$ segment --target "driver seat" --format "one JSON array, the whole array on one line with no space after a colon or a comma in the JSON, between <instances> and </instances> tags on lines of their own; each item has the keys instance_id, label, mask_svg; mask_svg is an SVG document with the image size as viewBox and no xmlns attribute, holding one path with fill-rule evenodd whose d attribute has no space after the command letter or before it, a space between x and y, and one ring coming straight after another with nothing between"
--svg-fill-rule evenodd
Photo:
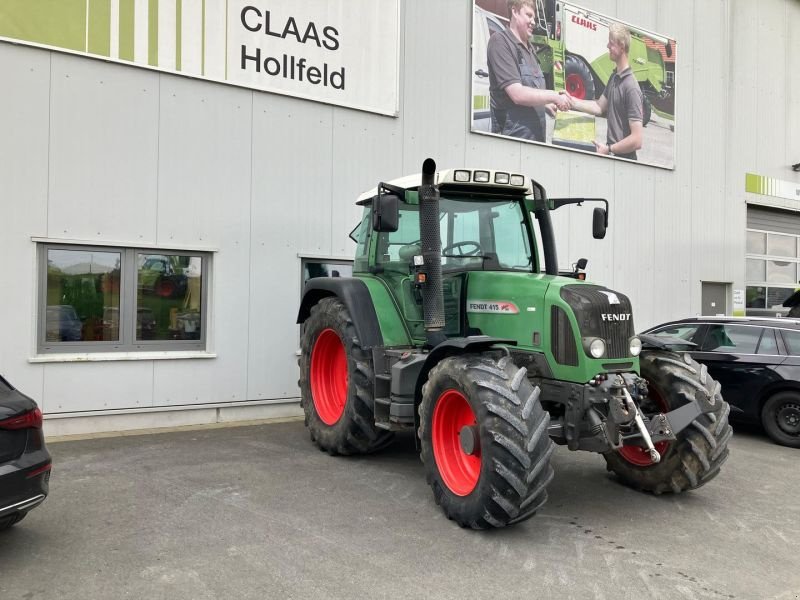
<instances>
[{"instance_id":1,"label":"driver seat","mask_svg":"<svg viewBox=\"0 0 800 600\"><path fill-rule=\"evenodd\" d=\"M421 245L412 243L403 246L398 250L398 254L401 261L407 262L411 262L414 256L421 254Z\"/></svg>"}]
</instances>

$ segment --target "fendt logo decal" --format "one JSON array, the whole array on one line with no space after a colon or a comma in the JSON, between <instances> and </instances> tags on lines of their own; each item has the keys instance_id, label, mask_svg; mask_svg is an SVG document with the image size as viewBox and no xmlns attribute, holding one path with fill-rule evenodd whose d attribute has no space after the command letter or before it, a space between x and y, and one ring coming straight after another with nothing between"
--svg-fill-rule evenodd
<instances>
[{"instance_id":1,"label":"fendt logo decal","mask_svg":"<svg viewBox=\"0 0 800 600\"><path fill-rule=\"evenodd\" d=\"M630 321L631 317L630 313L613 314L603 313L602 312L601 317L603 321Z\"/></svg>"},{"instance_id":2,"label":"fendt logo decal","mask_svg":"<svg viewBox=\"0 0 800 600\"><path fill-rule=\"evenodd\" d=\"M583 18L577 16L574 13L571 17L571 21L579 25L587 28L593 31L597 31L597 24L593 22Z\"/></svg>"},{"instance_id":3,"label":"fendt logo decal","mask_svg":"<svg viewBox=\"0 0 800 600\"><path fill-rule=\"evenodd\" d=\"M514 303L505 301L482 300L467 300L467 312L474 313L510 314L519 314L519 309Z\"/></svg>"}]
</instances>

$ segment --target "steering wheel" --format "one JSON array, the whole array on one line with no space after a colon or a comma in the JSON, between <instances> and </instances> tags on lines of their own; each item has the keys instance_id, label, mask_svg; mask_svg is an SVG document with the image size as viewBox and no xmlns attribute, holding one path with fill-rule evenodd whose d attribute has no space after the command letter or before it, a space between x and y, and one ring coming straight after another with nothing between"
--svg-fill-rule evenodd
<instances>
[{"instance_id":1,"label":"steering wheel","mask_svg":"<svg viewBox=\"0 0 800 600\"><path fill-rule=\"evenodd\" d=\"M442 254L454 254L459 257L477 256L481 255L481 246L478 242L472 241L461 241L442 248Z\"/></svg>"}]
</instances>

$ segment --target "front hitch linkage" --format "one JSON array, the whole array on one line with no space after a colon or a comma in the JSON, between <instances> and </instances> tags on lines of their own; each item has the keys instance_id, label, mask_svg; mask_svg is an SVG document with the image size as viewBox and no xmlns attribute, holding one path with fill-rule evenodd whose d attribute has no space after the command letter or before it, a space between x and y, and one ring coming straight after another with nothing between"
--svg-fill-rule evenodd
<instances>
[{"instance_id":1,"label":"front hitch linkage","mask_svg":"<svg viewBox=\"0 0 800 600\"><path fill-rule=\"evenodd\" d=\"M628 410L634 414L634 421L646 445L652 462L655 463L659 463L661 459L660 453L656 450L638 407L630 395L627 389L623 386L622 390L625 397L625 402Z\"/></svg>"}]
</instances>

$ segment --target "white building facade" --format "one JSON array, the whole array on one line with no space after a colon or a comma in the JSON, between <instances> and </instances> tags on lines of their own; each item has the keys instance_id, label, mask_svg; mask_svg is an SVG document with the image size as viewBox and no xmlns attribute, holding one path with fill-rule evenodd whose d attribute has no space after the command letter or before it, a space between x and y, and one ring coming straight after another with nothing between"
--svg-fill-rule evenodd
<instances>
[{"instance_id":1,"label":"white building facade","mask_svg":"<svg viewBox=\"0 0 800 600\"><path fill-rule=\"evenodd\" d=\"M589 278L630 295L637 330L685 315L747 311L769 313L796 284L800 259L800 174L790 167L800 161L800 33L800 4L795 0L674 0L581 0L587 8L677 39L674 169L664 169L470 132L472 3L461 0L391 0L363 19L356 54L330 67L329 74L347 64L346 85L369 84L369 76L358 80L360 54L383 48L381 80L339 103L331 85L315 97L253 88L246 82L177 74L175 65L158 69L126 64L120 53L128 42L111 34L108 44L118 52L106 60L38 45L0 41L2 135L0 139L1 208L0 267L6 276L0 291L0 373L41 404L50 435L143 428L298 415L297 312L304 278L315 268L347 270L355 245L348 237L362 210L353 204L358 194L384 181L419 171L425 157L433 157L441 168L465 166L522 172L542 183L551 196L600 196L610 200L610 229L604 241L590 238L591 210L579 209L554 214L561 267L587 257ZM345 41L342 7L321 17ZM148 2L107 0L110 15ZM184 51L185 70L207 68L205 53L192 63ZM187 16L196 3L172 0ZM146 64L149 55L133 40L132 47Z\"/></svg>"}]
</instances>

